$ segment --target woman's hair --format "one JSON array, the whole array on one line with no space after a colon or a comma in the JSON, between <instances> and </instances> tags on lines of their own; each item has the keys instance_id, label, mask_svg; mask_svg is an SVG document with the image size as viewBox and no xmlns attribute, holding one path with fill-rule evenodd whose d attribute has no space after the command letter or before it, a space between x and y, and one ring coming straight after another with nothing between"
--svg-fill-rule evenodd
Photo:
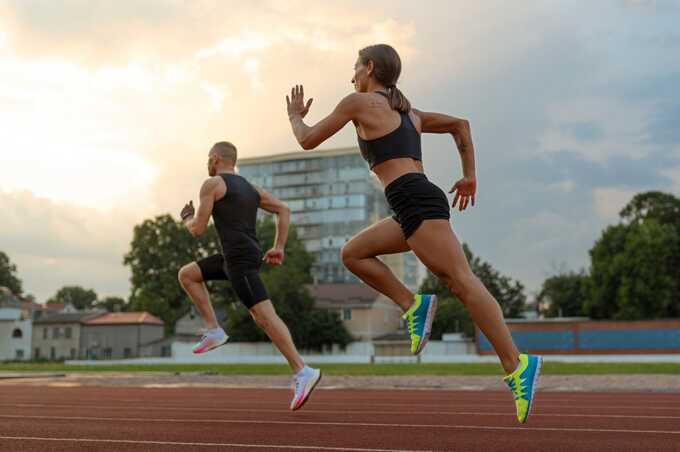
<instances>
[{"instance_id":1,"label":"woman's hair","mask_svg":"<svg viewBox=\"0 0 680 452\"><path fill-rule=\"evenodd\" d=\"M367 65L370 60L374 64L373 77L387 88L389 97L389 102L392 109L402 112L408 112L411 108L410 102L396 86L398 80L401 72L401 61L399 56L395 49L389 45L385 44L379 44L366 47L359 51L359 56L362 64Z\"/></svg>"}]
</instances>

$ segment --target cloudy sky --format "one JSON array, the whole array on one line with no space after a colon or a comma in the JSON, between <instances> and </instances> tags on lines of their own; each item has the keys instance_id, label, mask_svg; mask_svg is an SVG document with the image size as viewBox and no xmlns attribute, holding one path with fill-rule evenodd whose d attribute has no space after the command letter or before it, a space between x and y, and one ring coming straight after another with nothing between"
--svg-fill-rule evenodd
<instances>
[{"instance_id":1,"label":"cloudy sky","mask_svg":"<svg viewBox=\"0 0 680 452\"><path fill-rule=\"evenodd\" d=\"M190 1L0 0L0 248L17 264L26 289L42 302L64 284L81 284L103 295L129 295L128 270L121 264L135 224L160 213L177 213L185 200L194 197L204 174L205 155L213 142L227 138L237 144L243 157L298 150L288 125L283 97L292 84L302 83L315 100L309 119L320 120L351 88L352 67L359 47L378 42L391 43L404 60L400 86L416 107L467 117L472 123L478 162L478 206L452 219L456 232L476 253L533 290L559 268L578 269L588 265L588 251L604 226L616 222L619 209L637 192L653 189L680 194L680 3L669 1L535 1L427 2L428 7L413 1ZM460 164L450 136L431 136L424 139L425 168L436 183L447 190L460 175ZM323 148L356 144L353 132L348 126Z\"/></svg>"}]
</instances>

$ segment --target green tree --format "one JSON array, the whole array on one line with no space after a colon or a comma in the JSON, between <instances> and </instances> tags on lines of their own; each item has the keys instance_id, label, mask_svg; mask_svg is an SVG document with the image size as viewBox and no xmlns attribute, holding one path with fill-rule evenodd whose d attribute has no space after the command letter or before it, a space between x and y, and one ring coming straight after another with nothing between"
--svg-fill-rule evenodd
<instances>
[{"instance_id":1,"label":"green tree","mask_svg":"<svg viewBox=\"0 0 680 452\"><path fill-rule=\"evenodd\" d=\"M589 276L583 271L578 273L572 272L564 272L550 277L545 280L537 297L537 301L540 305L548 305L542 312L546 317L563 317L584 316L583 306L589 294Z\"/></svg>"},{"instance_id":2,"label":"green tree","mask_svg":"<svg viewBox=\"0 0 680 452\"><path fill-rule=\"evenodd\" d=\"M178 282L177 275L180 268L190 262L220 252L218 236L212 224L202 236L194 238L180 221L176 221L169 215L162 215L146 221L139 225L135 226L129 252L124 257L124 264L131 268L131 289L129 310L150 312L165 321L167 332L173 331L176 321L186 310L186 304L190 302ZM213 295L213 301L220 302L220 292Z\"/></svg>"},{"instance_id":3,"label":"green tree","mask_svg":"<svg viewBox=\"0 0 680 452\"><path fill-rule=\"evenodd\" d=\"M114 312L117 310L123 311L127 310L127 304L126 300L120 297L113 296L109 296L97 301L94 305L95 307L100 309L104 309L109 312Z\"/></svg>"},{"instance_id":4,"label":"green tree","mask_svg":"<svg viewBox=\"0 0 680 452\"><path fill-rule=\"evenodd\" d=\"M434 294L438 296L439 304L437 316L433 325L432 335L433 339L440 339L443 333L452 332L462 332L471 336L474 332L474 325L467 311L458 298L454 296L442 281L429 272L419 289L420 293ZM506 317L517 317L524 307L526 300L523 285L518 281L514 281L510 278L501 274L488 263L475 256L465 243L463 249L473 272L487 288L498 302Z\"/></svg>"},{"instance_id":5,"label":"green tree","mask_svg":"<svg viewBox=\"0 0 680 452\"><path fill-rule=\"evenodd\" d=\"M680 200L672 195L659 192L648 192L636 195L620 212L621 221L618 225L607 227L590 251L591 263L589 295L583 311L591 317L600 319L611 318L632 320L680 316L680 218Z\"/></svg>"},{"instance_id":6,"label":"green tree","mask_svg":"<svg viewBox=\"0 0 680 452\"><path fill-rule=\"evenodd\" d=\"M190 301L177 281L177 271L186 263L220 252L219 238L213 225L199 238L192 237L181 222L175 220L168 214L146 221L135 227L130 250L124 257L124 263L132 269L132 292L130 298L130 309L147 311L165 320L168 332L173 331L176 321L186 310L186 306ZM284 265L278 267L262 266L261 272L262 278L279 315L289 327L294 340L303 349L317 349L332 343L346 344L351 340L338 316L328 313L319 313L314 310L313 301L306 287L311 281L310 271L313 259L297 236L295 228L291 227L287 244ZM223 306L227 313L226 327L232 341L262 341L268 339L251 318L246 308L240 303L228 282L212 282L210 290L211 300L215 306ZM271 216L266 215L257 223L257 235L264 249L274 242L275 226Z\"/></svg>"},{"instance_id":7,"label":"green tree","mask_svg":"<svg viewBox=\"0 0 680 452\"><path fill-rule=\"evenodd\" d=\"M12 291L12 293L18 296L22 295L23 291L22 286L22 281L18 278L16 265L11 262L7 254L1 251L0 252L0 287L6 287Z\"/></svg>"},{"instance_id":8,"label":"green tree","mask_svg":"<svg viewBox=\"0 0 680 452\"><path fill-rule=\"evenodd\" d=\"M91 289L86 289L80 286L72 285L74 286L64 286L51 298L47 302L48 304L59 303L69 304L73 305L76 309L81 310L91 309L97 299L97 295L95 291Z\"/></svg>"},{"instance_id":9,"label":"green tree","mask_svg":"<svg viewBox=\"0 0 680 452\"><path fill-rule=\"evenodd\" d=\"M313 300L306 287L312 282L311 271L313 256L307 252L302 241L297 236L296 228L292 226L289 233L284 264L276 267L263 266L261 272L262 278L278 314L289 328L294 341L301 349L318 350L335 343L344 346L352 339L336 313L315 310ZM268 340L263 332L255 325L246 309L239 304L228 311L227 323L228 329L234 341L255 341ZM264 246L274 243L275 227L272 216L266 215L258 222L257 231L258 238Z\"/></svg>"}]
</instances>

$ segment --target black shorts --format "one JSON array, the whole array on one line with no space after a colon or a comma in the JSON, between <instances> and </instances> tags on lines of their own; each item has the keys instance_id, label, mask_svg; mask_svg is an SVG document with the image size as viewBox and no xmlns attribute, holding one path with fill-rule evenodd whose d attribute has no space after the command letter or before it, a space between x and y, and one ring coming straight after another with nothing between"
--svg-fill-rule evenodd
<instances>
[{"instance_id":1,"label":"black shorts","mask_svg":"<svg viewBox=\"0 0 680 452\"><path fill-rule=\"evenodd\" d=\"M445 193L438 187L427 179L423 173L407 173L394 180L385 189L386 200L394 213L393 217L401 227L405 238L408 239L418 228L424 220L435 219L450 219L450 207Z\"/></svg>"},{"instance_id":2,"label":"black shorts","mask_svg":"<svg viewBox=\"0 0 680 452\"><path fill-rule=\"evenodd\" d=\"M249 309L259 302L269 299L268 294L259 274L259 264L246 267L242 266L229 266L222 254L218 254L196 261L202 273L203 281L222 280L226 280L230 281L239 298L245 306Z\"/></svg>"}]
</instances>

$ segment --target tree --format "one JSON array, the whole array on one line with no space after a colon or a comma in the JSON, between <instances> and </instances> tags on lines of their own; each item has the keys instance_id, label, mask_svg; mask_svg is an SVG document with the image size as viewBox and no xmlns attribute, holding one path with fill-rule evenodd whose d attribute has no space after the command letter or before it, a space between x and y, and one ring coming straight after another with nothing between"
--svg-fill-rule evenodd
<instances>
[{"instance_id":1,"label":"tree","mask_svg":"<svg viewBox=\"0 0 680 452\"><path fill-rule=\"evenodd\" d=\"M110 296L97 301L94 306L100 309L104 309L109 312L125 311L127 307L127 301L120 297Z\"/></svg>"},{"instance_id":2,"label":"tree","mask_svg":"<svg viewBox=\"0 0 680 452\"><path fill-rule=\"evenodd\" d=\"M672 195L659 192L648 192L636 195L620 212L622 222L606 229L590 251L591 263L589 295L583 311L591 317L601 319L609 318L633 320L680 316L680 218L680 200Z\"/></svg>"},{"instance_id":3,"label":"tree","mask_svg":"<svg viewBox=\"0 0 680 452\"><path fill-rule=\"evenodd\" d=\"M17 275L17 268L15 264L12 264L8 256L4 252L0 251L0 287L7 287L14 294L18 296L22 295L23 291L22 286L22 282Z\"/></svg>"},{"instance_id":4,"label":"tree","mask_svg":"<svg viewBox=\"0 0 680 452\"><path fill-rule=\"evenodd\" d=\"M297 236L296 228L292 226L289 232L284 265L276 267L263 266L261 272L262 278L278 314L289 328L294 341L301 349L318 350L333 344L345 345L352 340L336 313L315 310L313 300L306 287L312 280L310 271L313 263L313 256L304 248L304 244ZM246 309L240 303L229 311L227 322L228 329L234 341L255 341L268 340L265 334L255 325ZM257 235L263 246L274 243L275 225L271 216L266 216L258 222Z\"/></svg>"},{"instance_id":5,"label":"tree","mask_svg":"<svg viewBox=\"0 0 680 452\"><path fill-rule=\"evenodd\" d=\"M165 320L168 333L173 331L176 321L186 310L186 306L190 301L177 281L177 271L185 264L197 259L221 252L218 235L213 225L198 239L192 237L181 222L175 221L170 215L162 215L135 227L130 250L124 257L124 263L132 269L132 292L130 298L130 309L147 311ZM338 316L327 313L318 313L314 310L313 301L305 286L312 282L310 274L313 256L307 252L292 225L289 234L284 265L278 267L262 266L261 276L279 315L289 327L294 341L302 348L317 349L332 343L346 344L350 338ZM251 318L246 308L242 305L228 282L212 282L210 292L214 306L223 306L227 313L226 328L232 341L262 341L268 339ZM273 244L275 232L275 226L271 216L266 216L257 223L257 236L264 249Z\"/></svg>"},{"instance_id":6,"label":"tree","mask_svg":"<svg viewBox=\"0 0 680 452\"><path fill-rule=\"evenodd\" d=\"M86 289L80 286L72 285L74 286L64 286L51 298L47 302L48 304L59 303L70 304L79 310L84 310L92 308L94 303L97 299L97 295L95 291L91 289Z\"/></svg>"},{"instance_id":7,"label":"tree","mask_svg":"<svg viewBox=\"0 0 680 452\"><path fill-rule=\"evenodd\" d=\"M458 298L454 296L442 281L428 271L428 275L421 285L419 292L437 295L439 302L437 316L433 325L432 338L440 339L442 334L448 332L462 332L471 336L474 332L474 327L471 319L467 311ZM472 272L476 275L498 302L506 317L515 317L520 314L526 301L523 285L518 281L514 281L510 278L501 274L488 263L473 255L468 246L464 244L463 249L470 265Z\"/></svg>"},{"instance_id":8,"label":"tree","mask_svg":"<svg viewBox=\"0 0 680 452\"><path fill-rule=\"evenodd\" d=\"M170 215L161 215L135 226L129 252L124 257L124 264L130 266L132 274L131 281L130 310L147 311L161 318L166 324L167 333L173 331L176 321L186 310L185 306L189 302L177 279L178 269L190 262L220 252L219 240L215 228L211 225L201 237L194 238L182 223L173 219ZM220 302L221 294L217 291L213 296L213 301Z\"/></svg>"},{"instance_id":9,"label":"tree","mask_svg":"<svg viewBox=\"0 0 680 452\"><path fill-rule=\"evenodd\" d=\"M583 305L589 294L589 276L583 271L578 273L572 272L564 272L550 277L545 280L537 297L538 306L548 306L541 312L547 317L563 317L584 316Z\"/></svg>"}]
</instances>

